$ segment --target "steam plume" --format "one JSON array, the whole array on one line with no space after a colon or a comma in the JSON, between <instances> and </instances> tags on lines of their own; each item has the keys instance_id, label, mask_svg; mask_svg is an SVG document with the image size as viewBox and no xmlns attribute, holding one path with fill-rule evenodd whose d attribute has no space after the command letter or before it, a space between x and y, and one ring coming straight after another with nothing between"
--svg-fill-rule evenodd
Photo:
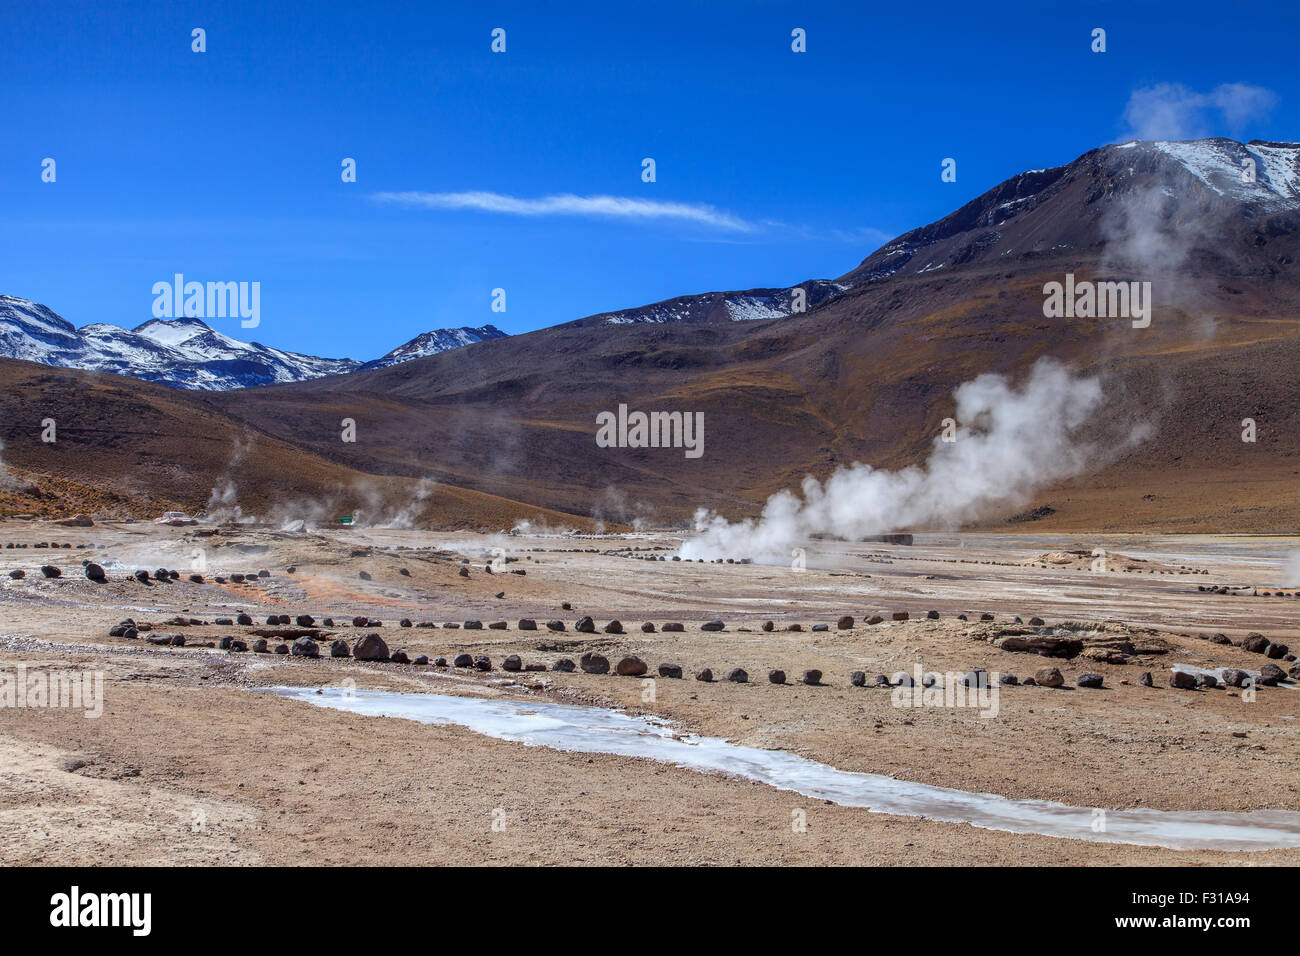
<instances>
[{"instance_id":1,"label":"steam plume","mask_svg":"<svg viewBox=\"0 0 1300 956\"><path fill-rule=\"evenodd\" d=\"M851 538L916 527L955 528L1001 508L1019 506L1040 488L1083 471L1095 457L1095 451L1079 438L1079 430L1102 406L1104 397L1100 379L1077 376L1052 359L1039 359L1018 391L1001 375L983 374L955 389L957 439L951 443L937 436L927 463L897 471L878 470L860 463L838 469L824 485L809 475L802 484L802 497L788 490L770 496L759 519L732 523L702 509L696 513L696 535L681 547L684 558L749 557L764 563L789 562L791 550L813 534L836 534Z\"/></svg>"}]
</instances>

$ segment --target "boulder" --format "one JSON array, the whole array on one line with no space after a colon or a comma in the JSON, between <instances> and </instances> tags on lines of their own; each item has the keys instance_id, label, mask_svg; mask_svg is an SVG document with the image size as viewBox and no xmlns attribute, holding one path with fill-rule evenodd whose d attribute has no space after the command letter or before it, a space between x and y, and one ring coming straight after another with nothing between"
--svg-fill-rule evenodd
<instances>
[{"instance_id":1,"label":"boulder","mask_svg":"<svg viewBox=\"0 0 1300 956\"><path fill-rule=\"evenodd\" d=\"M1139 678L1139 685L1147 687L1153 687L1154 685L1153 677L1151 672L1143 672Z\"/></svg>"},{"instance_id":2,"label":"boulder","mask_svg":"<svg viewBox=\"0 0 1300 956\"><path fill-rule=\"evenodd\" d=\"M506 657L502 663L502 669L508 672L520 672L524 666L521 659L518 655L512 654Z\"/></svg>"},{"instance_id":3,"label":"boulder","mask_svg":"<svg viewBox=\"0 0 1300 956\"><path fill-rule=\"evenodd\" d=\"M646 663L638 657L634 656L629 656L621 658L615 668L615 673L622 676L641 676L647 673L648 668Z\"/></svg>"},{"instance_id":4,"label":"boulder","mask_svg":"<svg viewBox=\"0 0 1300 956\"><path fill-rule=\"evenodd\" d=\"M596 627L593 619L589 616L584 616L577 621L574 626L576 631L580 633L596 633Z\"/></svg>"},{"instance_id":5,"label":"boulder","mask_svg":"<svg viewBox=\"0 0 1300 956\"><path fill-rule=\"evenodd\" d=\"M862 687L866 685L866 677L865 672L858 670L860 671L853 671L850 678L851 686Z\"/></svg>"},{"instance_id":6,"label":"boulder","mask_svg":"<svg viewBox=\"0 0 1300 956\"><path fill-rule=\"evenodd\" d=\"M388 661L390 656L387 644L378 634L370 633L357 639L354 643L352 649L353 657L359 661Z\"/></svg>"},{"instance_id":7,"label":"boulder","mask_svg":"<svg viewBox=\"0 0 1300 956\"><path fill-rule=\"evenodd\" d=\"M812 626L812 632L825 632L829 631L829 625L823 623L819 623Z\"/></svg>"},{"instance_id":8,"label":"boulder","mask_svg":"<svg viewBox=\"0 0 1300 956\"><path fill-rule=\"evenodd\" d=\"M625 633L620 621L616 619L609 622L603 629L604 633L617 634L621 634Z\"/></svg>"},{"instance_id":9,"label":"boulder","mask_svg":"<svg viewBox=\"0 0 1300 956\"><path fill-rule=\"evenodd\" d=\"M712 632L718 632L723 630L725 625L721 620L708 621L701 626L701 631Z\"/></svg>"},{"instance_id":10,"label":"boulder","mask_svg":"<svg viewBox=\"0 0 1300 956\"><path fill-rule=\"evenodd\" d=\"M508 630L508 623L504 621L497 621L488 623L488 629L499 630Z\"/></svg>"},{"instance_id":11,"label":"boulder","mask_svg":"<svg viewBox=\"0 0 1300 956\"><path fill-rule=\"evenodd\" d=\"M297 656L313 658L319 657L319 649L315 641L306 635L298 638L293 642L291 650L293 656Z\"/></svg>"},{"instance_id":12,"label":"boulder","mask_svg":"<svg viewBox=\"0 0 1300 956\"><path fill-rule=\"evenodd\" d=\"M839 618L837 622L837 629L844 630L853 628L854 624L854 617L846 615Z\"/></svg>"},{"instance_id":13,"label":"boulder","mask_svg":"<svg viewBox=\"0 0 1300 956\"><path fill-rule=\"evenodd\" d=\"M1039 627L1044 626L1045 622L1041 617L1034 616L1030 618L1028 622L1030 626Z\"/></svg>"},{"instance_id":14,"label":"boulder","mask_svg":"<svg viewBox=\"0 0 1300 956\"><path fill-rule=\"evenodd\" d=\"M575 668L575 664L571 659L565 658L561 658L552 665L552 670L557 672L568 673L574 672Z\"/></svg>"},{"instance_id":15,"label":"boulder","mask_svg":"<svg viewBox=\"0 0 1300 956\"><path fill-rule=\"evenodd\" d=\"M236 618L236 623L241 626L251 626L253 623L252 617L245 613L240 613Z\"/></svg>"},{"instance_id":16,"label":"boulder","mask_svg":"<svg viewBox=\"0 0 1300 956\"><path fill-rule=\"evenodd\" d=\"M1270 643L1264 652L1268 658L1276 660L1285 658L1289 654L1289 649L1287 645L1278 643Z\"/></svg>"},{"instance_id":17,"label":"boulder","mask_svg":"<svg viewBox=\"0 0 1300 956\"><path fill-rule=\"evenodd\" d=\"M410 663L409 655L403 650L400 649L393 652L392 653L389 658L389 662L395 664L406 664Z\"/></svg>"},{"instance_id":18,"label":"boulder","mask_svg":"<svg viewBox=\"0 0 1300 956\"><path fill-rule=\"evenodd\" d=\"M481 621L477 620L468 620L463 623L464 630L478 630L483 629L483 625Z\"/></svg>"},{"instance_id":19,"label":"boulder","mask_svg":"<svg viewBox=\"0 0 1300 956\"><path fill-rule=\"evenodd\" d=\"M248 645L242 640L234 639L231 643L230 650L233 652L248 652Z\"/></svg>"},{"instance_id":20,"label":"boulder","mask_svg":"<svg viewBox=\"0 0 1300 956\"><path fill-rule=\"evenodd\" d=\"M803 684L811 686L817 686L821 684L822 672L816 669L808 669L803 674L801 680Z\"/></svg>"},{"instance_id":21,"label":"boulder","mask_svg":"<svg viewBox=\"0 0 1300 956\"><path fill-rule=\"evenodd\" d=\"M897 612L893 612L891 616L893 621L905 621L909 620L909 613L906 611L901 611Z\"/></svg>"},{"instance_id":22,"label":"boulder","mask_svg":"<svg viewBox=\"0 0 1300 956\"><path fill-rule=\"evenodd\" d=\"M463 668L469 668L473 667L473 657L467 653L460 653L453 658L452 667Z\"/></svg>"},{"instance_id":23,"label":"boulder","mask_svg":"<svg viewBox=\"0 0 1300 956\"><path fill-rule=\"evenodd\" d=\"M474 665L475 669L481 672L490 672L492 669L490 658L485 655L479 655L474 658Z\"/></svg>"},{"instance_id":24,"label":"boulder","mask_svg":"<svg viewBox=\"0 0 1300 956\"><path fill-rule=\"evenodd\" d=\"M678 622L667 622L662 627L662 631L666 633L675 633L684 632L684 625Z\"/></svg>"},{"instance_id":25,"label":"boulder","mask_svg":"<svg viewBox=\"0 0 1300 956\"><path fill-rule=\"evenodd\" d=\"M1254 653L1264 653L1269 645L1269 640L1263 635L1259 633L1250 633L1243 641L1241 646L1245 650Z\"/></svg>"},{"instance_id":26,"label":"boulder","mask_svg":"<svg viewBox=\"0 0 1300 956\"><path fill-rule=\"evenodd\" d=\"M582 655L579 661L579 665L585 673L594 674L605 674L609 672L609 660L602 655L594 652L587 652Z\"/></svg>"},{"instance_id":27,"label":"boulder","mask_svg":"<svg viewBox=\"0 0 1300 956\"><path fill-rule=\"evenodd\" d=\"M25 578L25 571L18 569L9 571L9 576L11 579L18 580Z\"/></svg>"},{"instance_id":28,"label":"boulder","mask_svg":"<svg viewBox=\"0 0 1300 956\"><path fill-rule=\"evenodd\" d=\"M654 633L656 629L654 624L651 622L645 622L641 624L640 628L643 633Z\"/></svg>"},{"instance_id":29,"label":"boulder","mask_svg":"<svg viewBox=\"0 0 1300 956\"><path fill-rule=\"evenodd\" d=\"M1077 686L1081 688L1102 688L1103 684L1103 675L1090 672L1079 676L1076 681Z\"/></svg>"},{"instance_id":30,"label":"boulder","mask_svg":"<svg viewBox=\"0 0 1300 956\"><path fill-rule=\"evenodd\" d=\"M705 668L695 673L695 680L703 682L713 682L713 674L710 668Z\"/></svg>"},{"instance_id":31,"label":"boulder","mask_svg":"<svg viewBox=\"0 0 1300 956\"><path fill-rule=\"evenodd\" d=\"M42 565L41 570L44 577L48 579L60 578L62 574L61 570L57 567L52 565Z\"/></svg>"},{"instance_id":32,"label":"boulder","mask_svg":"<svg viewBox=\"0 0 1300 956\"><path fill-rule=\"evenodd\" d=\"M1070 659L1078 656L1083 650L1083 642L1081 638L1046 635L1009 635L993 640L994 645L1005 651L1036 653L1042 656Z\"/></svg>"},{"instance_id":33,"label":"boulder","mask_svg":"<svg viewBox=\"0 0 1300 956\"><path fill-rule=\"evenodd\" d=\"M961 684L968 687L987 687L991 685L990 677L987 671L981 668L977 668L969 671L959 680Z\"/></svg>"},{"instance_id":34,"label":"boulder","mask_svg":"<svg viewBox=\"0 0 1300 956\"><path fill-rule=\"evenodd\" d=\"M770 632L774 630L775 626L773 621L769 620L762 623L761 629L766 632Z\"/></svg>"},{"instance_id":35,"label":"boulder","mask_svg":"<svg viewBox=\"0 0 1300 956\"><path fill-rule=\"evenodd\" d=\"M768 678L770 683L779 685L786 683L786 675L784 671L777 669L769 670Z\"/></svg>"},{"instance_id":36,"label":"boulder","mask_svg":"<svg viewBox=\"0 0 1300 956\"><path fill-rule=\"evenodd\" d=\"M365 627L368 623L368 618L361 616L355 616L352 620L352 627Z\"/></svg>"},{"instance_id":37,"label":"boulder","mask_svg":"<svg viewBox=\"0 0 1300 956\"><path fill-rule=\"evenodd\" d=\"M102 583L107 579L103 567L93 562L87 564L84 569L84 574L87 579L98 583Z\"/></svg>"},{"instance_id":38,"label":"boulder","mask_svg":"<svg viewBox=\"0 0 1300 956\"><path fill-rule=\"evenodd\" d=\"M302 615L298 615L295 620L298 627L313 627L315 623L315 619L312 615L304 614Z\"/></svg>"},{"instance_id":39,"label":"boulder","mask_svg":"<svg viewBox=\"0 0 1300 956\"><path fill-rule=\"evenodd\" d=\"M268 653L268 641L264 638L257 638L252 643L251 648L254 653Z\"/></svg>"},{"instance_id":40,"label":"boulder","mask_svg":"<svg viewBox=\"0 0 1300 956\"><path fill-rule=\"evenodd\" d=\"M936 610L928 610L925 617L929 620L936 620L940 618L940 613Z\"/></svg>"},{"instance_id":41,"label":"boulder","mask_svg":"<svg viewBox=\"0 0 1300 956\"><path fill-rule=\"evenodd\" d=\"M728 672L726 679L731 682L740 683L748 683L748 674L743 668L735 668Z\"/></svg>"},{"instance_id":42,"label":"boulder","mask_svg":"<svg viewBox=\"0 0 1300 956\"><path fill-rule=\"evenodd\" d=\"M873 615L866 620L866 625L875 625L883 622L884 618L879 615Z\"/></svg>"},{"instance_id":43,"label":"boulder","mask_svg":"<svg viewBox=\"0 0 1300 956\"><path fill-rule=\"evenodd\" d=\"M1035 672L1034 679L1036 685L1052 688L1058 688L1064 685L1064 679L1059 669L1055 667L1044 667L1039 669Z\"/></svg>"},{"instance_id":44,"label":"boulder","mask_svg":"<svg viewBox=\"0 0 1300 956\"><path fill-rule=\"evenodd\" d=\"M665 678L680 679L683 673L680 665L667 663L663 663L658 666L658 672L660 676Z\"/></svg>"},{"instance_id":45,"label":"boulder","mask_svg":"<svg viewBox=\"0 0 1300 956\"><path fill-rule=\"evenodd\" d=\"M1222 672L1221 680L1224 685L1228 687L1245 687L1252 679L1250 674L1244 670L1232 668L1225 668Z\"/></svg>"},{"instance_id":46,"label":"boulder","mask_svg":"<svg viewBox=\"0 0 1300 956\"><path fill-rule=\"evenodd\" d=\"M278 655L289 655L290 653L289 645L281 643L274 648L274 653Z\"/></svg>"},{"instance_id":47,"label":"boulder","mask_svg":"<svg viewBox=\"0 0 1300 956\"><path fill-rule=\"evenodd\" d=\"M1286 679L1286 673L1276 664L1268 663L1261 666L1261 675L1257 682L1263 686L1274 686L1278 683Z\"/></svg>"},{"instance_id":48,"label":"boulder","mask_svg":"<svg viewBox=\"0 0 1300 956\"><path fill-rule=\"evenodd\" d=\"M402 618L399 622L399 627L405 628L409 628L413 627L413 622L408 618Z\"/></svg>"},{"instance_id":49,"label":"boulder","mask_svg":"<svg viewBox=\"0 0 1300 956\"><path fill-rule=\"evenodd\" d=\"M330 649L330 656L333 658L346 658L351 656L351 652L346 641L340 639L332 642Z\"/></svg>"},{"instance_id":50,"label":"boulder","mask_svg":"<svg viewBox=\"0 0 1300 956\"><path fill-rule=\"evenodd\" d=\"M1196 689L1199 684L1199 682L1194 674L1180 670L1171 672L1169 680L1169 685L1174 688L1183 689Z\"/></svg>"},{"instance_id":51,"label":"boulder","mask_svg":"<svg viewBox=\"0 0 1300 956\"><path fill-rule=\"evenodd\" d=\"M566 626L562 621L556 620L552 620L545 623L548 630L555 632L562 632L566 630Z\"/></svg>"},{"instance_id":52,"label":"boulder","mask_svg":"<svg viewBox=\"0 0 1300 956\"><path fill-rule=\"evenodd\" d=\"M999 683L1006 686L1016 686L1020 683L1016 676L1017 675L1004 673L999 676Z\"/></svg>"},{"instance_id":53,"label":"boulder","mask_svg":"<svg viewBox=\"0 0 1300 956\"><path fill-rule=\"evenodd\" d=\"M421 654L412 660L412 664L420 666L427 666L429 663L429 658L425 654Z\"/></svg>"},{"instance_id":54,"label":"boulder","mask_svg":"<svg viewBox=\"0 0 1300 956\"><path fill-rule=\"evenodd\" d=\"M520 630L537 631L537 622L533 619L520 619L517 624L518 629Z\"/></svg>"}]
</instances>

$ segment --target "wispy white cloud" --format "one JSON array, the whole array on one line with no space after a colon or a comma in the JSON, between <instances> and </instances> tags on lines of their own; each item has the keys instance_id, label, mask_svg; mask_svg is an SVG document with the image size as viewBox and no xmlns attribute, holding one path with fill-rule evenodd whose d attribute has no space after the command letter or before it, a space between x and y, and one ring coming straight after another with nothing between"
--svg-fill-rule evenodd
<instances>
[{"instance_id":1,"label":"wispy white cloud","mask_svg":"<svg viewBox=\"0 0 1300 956\"><path fill-rule=\"evenodd\" d=\"M1222 84L1207 93L1200 93L1182 84L1163 83L1135 90L1130 96L1123 116L1129 131L1121 140L1177 140L1201 138L1224 130L1237 137L1251 123L1268 115L1277 103L1278 97L1273 91L1246 83Z\"/></svg>"},{"instance_id":2,"label":"wispy white cloud","mask_svg":"<svg viewBox=\"0 0 1300 956\"><path fill-rule=\"evenodd\" d=\"M435 193L415 192L379 192L371 197L377 201L405 206L435 209L461 209L528 217L557 216L576 216L635 221L668 220L688 222L735 232L751 233L759 228L756 224L710 205L642 199L603 195L589 196L561 194L532 198L525 198L484 191Z\"/></svg>"}]
</instances>

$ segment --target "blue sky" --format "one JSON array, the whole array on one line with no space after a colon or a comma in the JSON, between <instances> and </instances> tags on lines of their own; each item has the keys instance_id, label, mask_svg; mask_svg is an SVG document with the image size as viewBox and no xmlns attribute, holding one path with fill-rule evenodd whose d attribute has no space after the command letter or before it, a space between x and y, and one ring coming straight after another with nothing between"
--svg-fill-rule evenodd
<instances>
[{"instance_id":1,"label":"blue sky","mask_svg":"<svg viewBox=\"0 0 1300 956\"><path fill-rule=\"evenodd\" d=\"M1072 4L671 3L302 3L3 2L1 39L0 292L42 301L78 326L101 320L129 327L151 318L153 284L183 272L188 280L261 282L261 325L247 332L230 318L211 321L228 334L311 354L373 358L429 328L493 323L512 333L692 292L782 285L845 273L889 237L939 218L1019 170L1060 164L1131 132L1293 140L1300 138L1300 72L1294 68L1300 13L1295 5L1092 3ZM341 182L342 158L357 159L357 183ZM1107 52L1089 50L1094 27L1107 29ZM807 53L791 52L791 30L807 30ZM506 53L491 53L491 30L506 29ZM957 159L957 182L941 182L940 163ZM506 289L506 313L491 312L491 290ZM206 29L207 52L190 51L194 27ZM56 160L57 182L40 181L45 157ZM640 179L645 156L656 159L656 183Z\"/></svg>"}]
</instances>

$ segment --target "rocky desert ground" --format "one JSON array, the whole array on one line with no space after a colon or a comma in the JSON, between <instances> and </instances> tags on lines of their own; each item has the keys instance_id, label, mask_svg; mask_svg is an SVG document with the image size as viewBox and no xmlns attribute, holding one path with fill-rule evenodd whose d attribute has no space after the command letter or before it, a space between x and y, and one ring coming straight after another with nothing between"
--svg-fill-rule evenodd
<instances>
[{"instance_id":1,"label":"rocky desert ground","mask_svg":"<svg viewBox=\"0 0 1300 956\"><path fill-rule=\"evenodd\" d=\"M1176 848L1177 839L1138 845L1111 837L1095 820L1140 808L1173 812L1300 811L1300 700L1293 647L1300 646L1300 597L1280 577L1298 539L1272 536L917 534L913 544L813 540L788 566L676 560L682 534L484 533L337 528L293 533L254 527L111 522L75 528L37 519L0 521L0 672L13 699L0 709L0 859L7 864L619 864L1294 864L1300 861L1300 831L1284 812L1278 849ZM1019 801L1048 801L1080 810L1078 832L1045 836L1032 821L1005 829L888 811L738 772L707 772L633 754L549 745L551 706L609 709L701 751L793 755L825 768ZM326 704L380 691L492 703L535 714L536 739L323 706L285 695L288 687ZM16 692L68 673L103 679L97 706L44 706ZM950 693L966 679L992 696L993 710L925 702L919 689L891 687L912 673Z\"/></svg>"}]
</instances>

